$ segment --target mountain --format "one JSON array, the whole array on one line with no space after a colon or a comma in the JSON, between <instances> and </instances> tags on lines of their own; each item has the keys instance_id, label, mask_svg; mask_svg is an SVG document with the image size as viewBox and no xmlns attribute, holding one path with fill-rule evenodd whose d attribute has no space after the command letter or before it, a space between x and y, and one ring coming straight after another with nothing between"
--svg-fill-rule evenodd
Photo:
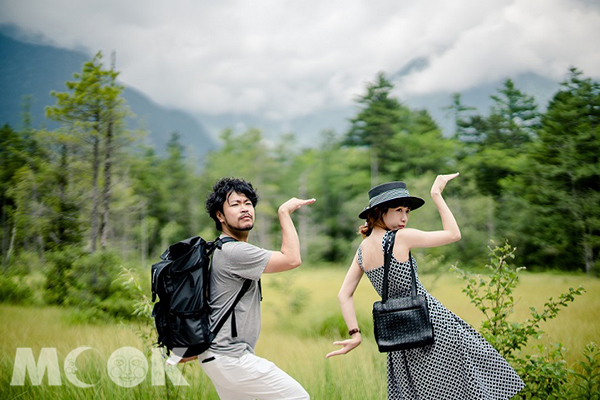
<instances>
[{"instance_id":1,"label":"mountain","mask_svg":"<svg viewBox=\"0 0 600 400\"><path fill-rule=\"evenodd\" d=\"M224 114L216 116L202 115L196 117L212 132L219 132L226 128L234 128L240 131L253 127L261 129L268 141L275 141L284 133L294 133L298 144L302 147L316 147L322 144L323 137L322 132L329 129L343 135L349 128L349 119L356 115L357 109L354 105L318 110L307 115L282 122L272 121L255 116L231 114ZM534 97L540 111L545 111L549 101L559 88L559 83L533 73L528 73L515 76L509 76L490 83L483 84L461 91L462 103L467 106L476 108L481 115L488 115L493 102L491 96L497 94L498 89L502 88L505 80L511 78L519 90L526 94ZM446 108L452 103L452 93L442 91L424 95L407 95L398 90L394 93L404 105L412 109L426 109L440 128L444 136L452 136L454 132L454 122L447 114ZM399 73L389 76L392 81L398 80L411 70L405 68ZM364 90L355 95L364 94ZM369 78L372 82L375 76Z\"/></svg>"},{"instance_id":2,"label":"mountain","mask_svg":"<svg viewBox=\"0 0 600 400\"><path fill-rule=\"evenodd\" d=\"M460 92L463 105L476 108L481 115L488 115L491 107L494 103L490 96L497 94L498 90L503 87L504 81L508 78L512 79L517 89L526 94L534 97L539 111L545 111L550 100L559 89L560 83L533 73L526 73L511 77L508 76L500 80L493 82L480 85ZM443 110L450 105L452 100L452 93L444 92L440 92L426 95L417 95L409 96L403 99L408 106L412 109L426 109L442 130L445 136L453 135L454 130L454 123L447 115L447 111Z\"/></svg>"},{"instance_id":3,"label":"mountain","mask_svg":"<svg viewBox=\"0 0 600 400\"><path fill-rule=\"evenodd\" d=\"M349 127L348 120L356 114L355 104L318 110L308 115L285 121L275 121L259 116L225 113L217 116L205 114L192 115L181 110L169 109L159 105L141 92L126 86L123 96L136 116L128 122L130 128L144 127L149 133L149 140L159 153L163 151L172 132L178 132L184 145L199 159L208 151L217 147L215 137L226 128L242 131L251 128L260 128L268 142L275 142L285 133L294 133L299 147L316 147L322 143L322 132L329 129L343 135ZM24 96L29 95L34 98L30 108L35 126L57 127L56 123L46 120L44 110L46 106L54 104L55 100L50 95L51 90L66 91L65 82L73 79L73 73L80 72L83 63L93 57L82 51L72 51L49 46L23 42L14 38L19 36L3 27L0 31L0 106L0 124L8 123L17 129L21 124L21 106ZM541 111L545 110L549 100L559 88L559 83L532 73L515 76L508 76L495 82L479 85L461 92L464 105L474 107L483 115L487 115L492 104L490 96L496 94L506 78L511 78L521 91L534 97ZM437 123L446 137L452 135L454 130L453 121L447 117L444 108L450 105L452 93L438 92L425 95L408 95L396 93L397 97L411 109L426 109ZM390 76L392 81L399 80L415 69L425 68L429 62L425 59L418 59ZM376 76L364 78L372 80Z\"/></svg>"},{"instance_id":4,"label":"mountain","mask_svg":"<svg viewBox=\"0 0 600 400\"><path fill-rule=\"evenodd\" d=\"M20 41L0 32L0 97L0 124L7 123L16 128L22 126L22 107L27 96L30 100L30 110L34 127L57 128L58 124L45 118L45 107L55 104L55 99L49 94L53 90L60 92L67 90L64 82L73 80L73 74L81 71L83 64L93 57L83 52L62 49ZM135 116L128 119L128 128L133 129L142 127L149 132L148 140L159 152L163 152L172 132L179 133L182 143L191 151L193 156L201 158L207 152L217 147L216 142L203 125L190 115L180 110L169 109L159 105L142 93L132 88L126 87L122 96Z\"/></svg>"},{"instance_id":5,"label":"mountain","mask_svg":"<svg viewBox=\"0 0 600 400\"><path fill-rule=\"evenodd\" d=\"M525 73L515 76L507 76L498 80L478 85L460 92L463 105L475 108L480 115L488 115L491 107L494 103L490 96L498 94L498 89L502 88L506 79L510 78L518 89L525 94L533 96L538 106L539 111L544 111L548 103L559 88L560 84L554 81L533 73ZM428 94L418 95L419 94L405 95L401 93L396 94L404 104L412 109L426 109L439 126L445 136L453 135L455 129L454 122L447 114L446 108L451 104L453 93L442 91ZM425 69L429 64L429 60L423 56L411 61L397 72L391 74L390 79L394 81L402 80L408 75L413 72Z\"/></svg>"}]
</instances>

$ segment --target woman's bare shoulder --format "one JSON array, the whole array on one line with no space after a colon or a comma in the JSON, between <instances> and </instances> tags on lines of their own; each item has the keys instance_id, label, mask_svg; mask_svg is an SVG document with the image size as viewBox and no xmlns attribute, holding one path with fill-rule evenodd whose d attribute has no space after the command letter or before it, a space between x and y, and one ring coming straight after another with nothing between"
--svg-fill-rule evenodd
<instances>
[{"instance_id":1,"label":"woman's bare shoulder","mask_svg":"<svg viewBox=\"0 0 600 400\"><path fill-rule=\"evenodd\" d=\"M412 228L405 228L397 231L396 236L397 238L408 237L412 236L422 231Z\"/></svg>"}]
</instances>

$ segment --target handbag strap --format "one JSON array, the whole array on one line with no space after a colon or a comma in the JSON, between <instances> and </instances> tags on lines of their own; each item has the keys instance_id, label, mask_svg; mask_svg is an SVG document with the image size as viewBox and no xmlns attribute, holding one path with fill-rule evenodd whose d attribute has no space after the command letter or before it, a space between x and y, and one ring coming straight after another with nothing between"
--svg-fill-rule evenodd
<instances>
[{"instance_id":1,"label":"handbag strap","mask_svg":"<svg viewBox=\"0 0 600 400\"><path fill-rule=\"evenodd\" d=\"M397 231L388 231L384 239L384 274L382 294L382 302L385 303L388 298L388 278L390 265ZM411 296L417 296L416 285L416 277L413 264L411 252L409 250L409 258L411 273Z\"/></svg>"}]
</instances>

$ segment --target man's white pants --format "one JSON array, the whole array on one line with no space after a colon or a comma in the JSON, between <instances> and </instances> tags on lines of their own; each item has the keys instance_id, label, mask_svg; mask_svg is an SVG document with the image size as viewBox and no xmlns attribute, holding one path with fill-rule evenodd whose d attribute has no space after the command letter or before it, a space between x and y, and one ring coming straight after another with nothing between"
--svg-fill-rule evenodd
<instances>
[{"instance_id":1,"label":"man's white pants","mask_svg":"<svg viewBox=\"0 0 600 400\"><path fill-rule=\"evenodd\" d=\"M197 358L202 368L211 380L221 400L245 400L291 399L305 400L310 399L309 395L299 383L286 373L277 367L274 363L250 353L246 354L239 358L225 356L207 351Z\"/></svg>"}]
</instances>

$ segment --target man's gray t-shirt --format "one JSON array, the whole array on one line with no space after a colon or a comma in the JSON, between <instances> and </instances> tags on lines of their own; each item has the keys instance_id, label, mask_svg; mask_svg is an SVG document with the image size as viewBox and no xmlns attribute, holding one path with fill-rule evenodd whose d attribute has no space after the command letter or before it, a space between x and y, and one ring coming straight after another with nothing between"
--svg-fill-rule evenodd
<instances>
[{"instance_id":1,"label":"man's gray t-shirt","mask_svg":"<svg viewBox=\"0 0 600 400\"><path fill-rule=\"evenodd\" d=\"M222 245L222 250L216 249L213 256L212 264L210 296L210 305L212 309L210 322L212 328L232 305L245 280L249 279L253 281L245 294L235 307L235 313L237 337L232 337L232 329L231 316L227 319L210 347L211 351L233 357L240 357L246 352L254 353L254 348L260 334L261 324L260 292L258 282L271 256L271 252L245 242L230 242Z\"/></svg>"}]
</instances>

